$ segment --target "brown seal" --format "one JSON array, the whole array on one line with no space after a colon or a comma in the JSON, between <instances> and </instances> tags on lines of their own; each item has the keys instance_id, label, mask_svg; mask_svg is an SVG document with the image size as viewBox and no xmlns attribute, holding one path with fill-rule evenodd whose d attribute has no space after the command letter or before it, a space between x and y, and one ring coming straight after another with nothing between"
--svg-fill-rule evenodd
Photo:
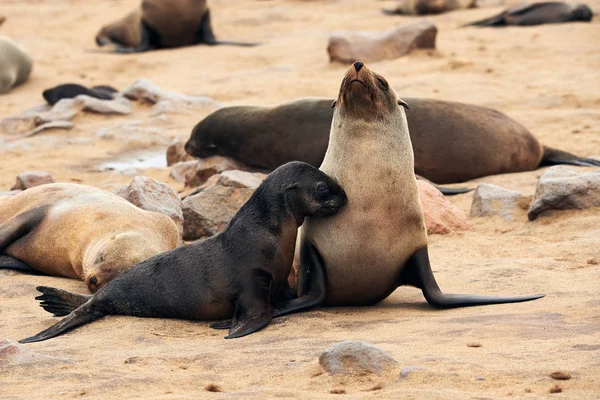
<instances>
[{"instance_id":1,"label":"brown seal","mask_svg":"<svg viewBox=\"0 0 600 400\"><path fill-rule=\"evenodd\" d=\"M587 22L591 21L593 17L593 13L589 6L585 4L572 4L560 2L542 2L531 4L519 4L508 9L494 16L482 20L467 24L464 26L487 26L491 27L514 26L529 26L556 23L562 23L580 21Z\"/></svg>"},{"instance_id":2,"label":"brown seal","mask_svg":"<svg viewBox=\"0 0 600 400\"><path fill-rule=\"evenodd\" d=\"M122 198L110 192L89 186L67 183L55 183L35 187L0 201L0 254L8 255L26 263L35 270L46 274L85 280L90 290L94 292L128 268L159 253L173 249L180 244L178 229L174 222L165 215L140 209ZM10 263L1 263L0 268L11 268Z\"/></svg>"},{"instance_id":3,"label":"brown seal","mask_svg":"<svg viewBox=\"0 0 600 400\"><path fill-rule=\"evenodd\" d=\"M455 102L418 98L405 98L411 109L406 111L415 158L415 173L431 181L440 184L461 182L489 175L533 170L543 165L568 164L583 166L600 166L600 161L580 157L544 146L522 125L501 112L484 107ZM185 148L190 155L202 158L217 155L233 158L249 166L271 170L284 163L295 160L306 162L314 166L320 166L326 151L333 116L332 99L300 99L273 107L238 106L219 109L200 121L193 129Z\"/></svg>"},{"instance_id":4,"label":"brown seal","mask_svg":"<svg viewBox=\"0 0 600 400\"><path fill-rule=\"evenodd\" d=\"M6 93L14 87L26 82L32 70L33 60L26 50L7 36L0 36L0 94Z\"/></svg>"},{"instance_id":5,"label":"brown seal","mask_svg":"<svg viewBox=\"0 0 600 400\"><path fill-rule=\"evenodd\" d=\"M543 296L495 297L443 294L436 283L428 259L427 236L417 183L414 175L413 154L404 107L407 103L399 99L382 76L373 72L360 62L355 62L344 76L336 103L328 148L321 169L341 184L347 194L348 203L338 214L326 219L307 218L302 227L298 281L299 298L290 301L285 305L284 312L293 312L320 304L335 305L371 305L383 300L400 285L412 285L421 289L427 301L435 307L446 308L529 301Z\"/></svg>"},{"instance_id":6,"label":"brown seal","mask_svg":"<svg viewBox=\"0 0 600 400\"><path fill-rule=\"evenodd\" d=\"M345 193L339 185L316 168L305 163L293 162L278 168L265 179L246 203L236 214L223 232L206 240L193 243L154 257L139 264L117 278L93 296L82 296L47 287L39 287L41 306L57 316L69 315L53 326L34 336L20 341L24 343L45 340L107 315L123 315L200 320L233 317L233 322L229 324L229 338L241 337L261 329L269 323L272 317L278 315L277 305L296 297L286 281L291 269L297 231L306 216L325 217L335 214L346 202Z\"/></svg>"},{"instance_id":7,"label":"brown seal","mask_svg":"<svg viewBox=\"0 0 600 400\"><path fill-rule=\"evenodd\" d=\"M476 7L476 0L401 0L394 9L382 9L382 13L389 15L415 15L438 14L459 9L467 9Z\"/></svg>"},{"instance_id":8,"label":"brown seal","mask_svg":"<svg viewBox=\"0 0 600 400\"><path fill-rule=\"evenodd\" d=\"M141 52L153 49L181 47L202 43L213 45L226 44L230 45L253 46L257 44L216 40L212 30L209 10L205 0L143 0L140 8L133 11L124 17L103 27L96 36L96 41L99 46L110 44L117 45L116 52Z\"/></svg>"}]
</instances>

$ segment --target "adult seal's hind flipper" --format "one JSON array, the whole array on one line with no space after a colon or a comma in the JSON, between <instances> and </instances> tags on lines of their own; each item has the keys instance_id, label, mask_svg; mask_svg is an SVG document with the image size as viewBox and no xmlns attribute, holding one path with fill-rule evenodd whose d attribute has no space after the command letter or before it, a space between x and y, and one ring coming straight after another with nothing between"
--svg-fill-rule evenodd
<instances>
[{"instance_id":1,"label":"adult seal's hind flipper","mask_svg":"<svg viewBox=\"0 0 600 400\"><path fill-rule=\"evenodd\" d=\"M0 225L0 252L1 252L14 242L23 237L35 229L42 221L46 215L49 207L45 206L41 206L22 213L1 224Z\"/></svg>"},{"instance_id":2,"label":"adult seal's hind flipper","mask_svg":"<svg viewBox=\"0 0 600 400\"><path fill-rule=\"evenodd\" d=\"M4 269L13 270L30 274L38 275L41 274L26 263L10 256L0 254L0 269Z\"/></svg>"},{"instance_id":3,"label":"adult seal's hind flipper","mask_svg":"<svg viewBox=\"0 0 600 400\"><path fill-rule=\"evenodd\" d=\"M409 285L417 287L421 289L428 303L435 307L443 309L485 305L513 303L535 300L545 296L541 294L525 296L506 297L484 296L465 294L444 294L440 289L431 270L427 247L423 247L415 252L407 262L401 276L399 285Z\"/></svg>"},{"instance_id":4,"label":"adult seal's hind flipper","mask_svg":"<svg viewBox=\"0 0 600 400\"><path fill-rule=\"evenodd\" d=\"M245 42L227 41L220 41L216 39L212 30L211 19L210 14L210 10L207 10L202 19L200 26L198 30L197 43L203 43L209 45L231 45L236 46L251 47L260 45L260 43Z\"/></svg>"},{"instance_id":5,"label":"adult seal's hind flipper","mask_svg":"<svg viewBox=\"0 0 600 400\"><path fill-rule=\"evenodd\" d=\"M35 298L35 299L40 301L40 307L44 308L46 311L56 316L66 316L92 298L91 297L93 296L76 294L59 289L43 286L36 287L36 289L43 294Z\"/></svg>"},{"instance_id":6,"label":"adult seal's hind flipper","mask_svg":"<svg viewBox=\"0 0 600 400\"><path fill-rule=\"evenodd\" d=\"M598 160L587 158L582 158L567 152L559 150L544 146L544 152L542 160L540 166L558 165L562 164L578 166L600 166L600 160Z\"/></svg>"}]
</instances>

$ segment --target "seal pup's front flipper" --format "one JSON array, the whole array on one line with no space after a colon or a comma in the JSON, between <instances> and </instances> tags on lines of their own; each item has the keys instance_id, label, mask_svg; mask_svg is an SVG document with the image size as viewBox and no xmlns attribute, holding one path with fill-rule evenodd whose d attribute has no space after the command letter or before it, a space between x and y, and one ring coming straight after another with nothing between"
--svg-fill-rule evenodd
<instances>
[{"instance_id":1,"label":"seal pup's front flipper","mask_svg":"<svg viewBox=\"0 0 600 400\"><path fill-rule=\"evenodd\" d=\"M429 260L427 246L425 246L415 252L407 262L400 278L400 285L411 285L421 289L428 303L438 308L454 308L472 306L510 303L523 302L538 299L545 296L540 294L536 295L508 297L484 296L465 294L446 294L442 293L436 281L432 272Z\"/></svg>"},{"instance_id":2,"label":"seal pup's front flipper","mask_svg":"<svg viewBox=\"0 0 600 400\"><path fill-rule=\"evenodd\" d=\"M0 254L0 269L6 269L13 270L30 274L39 275L42 273L32 268L29 264L7 255Z\"/></svg>"},{"instance_id":3,"label":"seal pup's front flipper","mask_svg":"<svg viewBox=\"0 0 600 400\"><path fill-rule=\"evenodd\" d=\"M563 164L567 165L582 166L600 166L600 160L598 160L587 158L582 158L567 152L560 150L544 146L544 152L542 160L539 166L559 165Z\"/></svg>"},{"instance_id":4,"label":"seal pup's front flipper","mask_svg":"<svg viewBox=\"0 0 600 400\"><path fill-rule=\"evenodd\" d=\"M150 50L156 47L160 38L157 32L142 21L140 27L140 41L138 45L134 47L128 47L116 42L110 42L116 46L115 51L116 53L125 54L145 52Z\"/></svg>"},{"instance_id":5,"label":"seal pup's front flipper","mask_svg":"<svg viewBox=\"0 0 600 400\"><path fill-rule=\"evenodd\" d=\"M271 321L272 317L270 302L271 292L271 287L273 278L271 274L262 270L254 270L252 279L254 284L247 290L241 293L237 301L233 319L230 326L229 335L224 338L228 339L237 338L245 336L257 331L266 326Z\"/></svg>"},{"instance_id":6,"label":"seal pup's front flipper","mask_svg":"<svg viewBox=\"0 0 600 400\"><path fill-rule=\"evenodd\" d=\"M14 242L33 231L43 220L47 213L48 207L42 206L43 207L38 207L22 213L1 224L0 225L0 252L1 252Z\"/></svg>"},{"instance_id":7,"label":"seal pup's front flipper","mask_svg":"<svg viewBox=\"0 0 600 400\"><path fill-rule=\"evenodd\" d=\"M299 296L298 298L274 305L273 317L281 316L313 308L318 306L324 303L326 298L326 283L325 264L317 249L309 243L304 243L301 249L300 267L298 273L298 287Z\"/></svg>"}]
</instances>

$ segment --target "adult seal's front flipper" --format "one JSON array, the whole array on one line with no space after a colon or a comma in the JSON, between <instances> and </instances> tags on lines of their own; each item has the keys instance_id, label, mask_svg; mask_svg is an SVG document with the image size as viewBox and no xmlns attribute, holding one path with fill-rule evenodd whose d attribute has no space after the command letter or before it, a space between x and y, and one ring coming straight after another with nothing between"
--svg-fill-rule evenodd
<instances>
[{"instance_id":1,"label":"adult seal's front flipper","mask_svg":"<svg viewBox=\"0 0 600 400\"><path fill-rule=\"evenodd\" d=\"M423 247L415 252L407 262L400 278L400 285L411 285L421 289L428 303L435 307L443 309L472 306L498 304L513 303L529 301L545 297L541 294L525 296L506 297L484 296L465 294L446 294L442 293L436 281L432 272L429 260L427 247Z\"/></svg>"}]
</instances>

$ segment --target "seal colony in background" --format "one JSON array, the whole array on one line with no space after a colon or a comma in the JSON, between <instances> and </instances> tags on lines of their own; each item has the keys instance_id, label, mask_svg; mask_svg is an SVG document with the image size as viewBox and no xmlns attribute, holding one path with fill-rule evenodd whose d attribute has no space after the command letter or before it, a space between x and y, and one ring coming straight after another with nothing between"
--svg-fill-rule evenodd
<instances>
[{"instance_id":1,"label":"seal colony in background","mask_svg":"<svg viewBox=\"0 0 600 400\"><path fill-rule=\"evenodd\" d=\"M91 292L95 292L128 268L157 254L176 248L181 242L177 226L168 216L159 213L142 210L124 199L110 192L90 186L68 183L56 183L34 187L0 201L0 253L7 257L0 258L0 268L15 269L27 272L31 269L45 274L80 279L86 283Z\"/></svg>"},{"instance_id":2,"label":"seal colony in background","mask_svg":"<svg viewBox=\"0 0 600 400\"><path fill-rule=\"evenodd\" d=\"M485 107L455 102L418 98L405 98L410 107L406 112L414 156L414 173L438 184L456 183L490 175L533 170L545 165L566 164L581 166L600 166L600 161L579 157L569 153L544 146L524 126L501 112ZM239 106L221 108L206 117L194 127L185 148L190 155L201 158L217 155L231 157L249 166L271 170L287 162L294 160L304 161L314 166L320 166L327 150L334 111L331 99L303 99L273 107Z\"/></svg>"},{"instance_id":3,"label":"seal colony in background","mask_svg":"<svg viewBox=\"0 0 600 400\"><path fill-rule=\"evenodd\" d=\"M154 49L182 47L196 44L253 46L257 43L248 43L228 41L218 41L213 34L210 17L210 13L205 0L143 0L140 7L122 18L103 27L96 36L96 43L100 46L111 44L116 46L116 51L124 53L135 52L142 52Z\"/></svg>"},{"instance_id":4,"label":"seal colony in background","mask_svg":"<svg viewBox=\"0 0 600 400\"><path fill-rule=\"evenodd\" d=\"M305 163L293 162L278 168L267 177L232 219L225 230L216 236L153 257L135 266L112 281L93 296L79 295L47 287L39 287L41 306L55 315L68 317L40 333L20 342L25 343L45 340L107 315L124 315L199 320L233 318L227 338L235 338L250 334L267 325L273 316L282 315L285 311L272 311L272 305L277 310L279 304L296 297L287 280L291 271L298 228L307 216L326 217L335 214L346 202L346 195L340 186L321 171Z\"/></svg>"}]
</instances>

